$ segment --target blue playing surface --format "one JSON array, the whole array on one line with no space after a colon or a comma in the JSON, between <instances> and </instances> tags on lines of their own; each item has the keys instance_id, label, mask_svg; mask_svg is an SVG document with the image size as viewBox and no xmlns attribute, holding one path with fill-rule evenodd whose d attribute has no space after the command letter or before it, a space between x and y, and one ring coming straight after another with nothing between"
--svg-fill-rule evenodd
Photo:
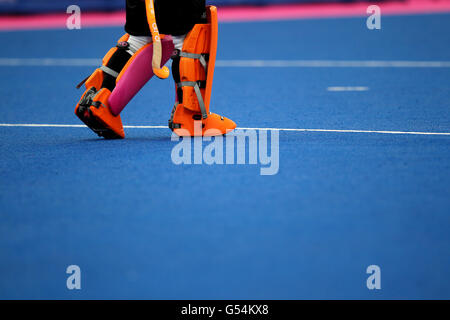
<instances>
[{"instance_id":1,"label":"blue playing surface","mask_svg":"<svg viewBox=\"0 0 450 320\"><path fill-rule=\"evenodd\" d=\"M323 132L279 132L279 174L261 177L259 165L175 165L170 158L174 143L169 129L126 129L127 140L104 141L85 128L0 127L0 298L115 299L385 299L450 299L450 136ZM240 127L265 128L296 128L450 132L450 68L260 68L220 67L216 69L212 110L234 119ZM383 17L381 30L368 31L364 18L327 19L220 24L219 60L368 60L450 61L450 14ZM72 112L81 93L73 86L92 71L92 66L0 66L0 123L49 124L81 124ZM1 58L101 58L122 33L121 28L94 28L75 31L59 30L0 32ZM151 80L121 115L125 125L166 125L173 103L173 81ZM82 290L66 289L66 267L77 264L82 269ZM381 290L367 290L367 266L378 265L381 269ZM329 92L330 86L365 86L370 90L359 92Z\"/></svg>"}]
</instances>

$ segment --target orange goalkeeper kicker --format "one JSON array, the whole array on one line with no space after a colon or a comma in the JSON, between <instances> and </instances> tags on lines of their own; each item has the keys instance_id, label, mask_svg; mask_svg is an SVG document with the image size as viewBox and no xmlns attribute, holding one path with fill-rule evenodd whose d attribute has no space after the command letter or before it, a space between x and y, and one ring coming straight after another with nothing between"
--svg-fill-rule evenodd
<instances>
[{"instance_id":1,"label":"orange goalkeeper kicker","mask_svg":"<svg viewBox=\"0 0 450 320\"><path fill-rule=\"evenodd\" d=\"M153 52L152 65L153 71L156 76L161 79L165 79L169 77L170 73L169 69L165 66L161 68L162 54L162 48L161 39L157 25L156 21L154 5L154 0L145 0L146 7L147 17L148 22L152 36L153 42Z\"/></svg>"}]
</instances>

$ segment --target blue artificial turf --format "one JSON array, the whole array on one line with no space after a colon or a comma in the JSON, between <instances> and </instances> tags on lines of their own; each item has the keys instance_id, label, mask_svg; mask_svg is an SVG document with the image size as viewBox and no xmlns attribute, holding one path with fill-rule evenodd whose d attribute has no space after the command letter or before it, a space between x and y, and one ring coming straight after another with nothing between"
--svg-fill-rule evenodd
<instances>
[{"instance_id":1,"label":"blue artificial turf","mask_svg":"<svg viewBox=\"0 0 450 320\"><path fill-rule=\"evenodd\" d=\"M281 132L279 137L280 165L277 176L260 176L260 165L174 165L170 157L174 143L168 129L126 129L127 139L120 141L104 141L85 128L44 128L0 127L0 298L115 299L128 298L145 299L450 299L450 136L439 136L309 132ZM243 127L300 128L450 132L450 68L220 68L216 70L212 110L230 117ZM364 18L221 24L220 59L341 60L403 60L450 61L450 18L449 14L384 17L381 31L367 31ZM72 111L81 93L72 87L92 71L92 67L1 67L0 84L0 123L80 124ZM0 33L0 41L10 44L1 50L1 58L100 58L121 34L121 28L96 28L77 31L55 30ZM166 125L173 102L173 81L151 80L121 115L126 125ZM78 264L82 271L82 290L69 291L66 287L66 266ZM371 291L366 288L366 266L378 264L382 272L382 289ZM369 92L327 92L328 86L368 86ZM280 39L278 44L268 46L267 39Z\"/></svg>"}]
</instances>

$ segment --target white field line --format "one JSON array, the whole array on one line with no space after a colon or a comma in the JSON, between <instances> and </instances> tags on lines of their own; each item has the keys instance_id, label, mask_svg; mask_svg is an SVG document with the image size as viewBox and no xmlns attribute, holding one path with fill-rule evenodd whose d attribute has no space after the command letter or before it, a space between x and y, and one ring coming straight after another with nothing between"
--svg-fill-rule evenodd
<instances>
[{"instance_id":1,"label":"white field line","mask_svg":"<svg viewBox=\"0 0 450 320\"><path fill-rule=\"evenodd\" d=\"M48 58L32 58L28 59L16 58L0 58L0 66L8 67L27 66L44 66L67 67L79 67L94 66L98 66L102 63L100 59L70 59Z\"/></svg>"},{"instance_id":2,"label":"white field line","mask_svg":"<svg viewBox=\"0 0 450 320\"><path fill-rule=\"evenodd\" d=\"M391 134L414 135L439 135L450 136L450 132L427 132L405 131L389 131L381 130L383 131L371 130L356 130L324 129L280 128L248 128L240 127L235 130L256 130L273 131L296 132L313 132L336 133L356 133L379 134ZM17 127L52 128L85 128L85 125L76 125L54 124L14 124L0 123L0 127ZM125 125L124 128L131 129L168 129L168 126L145 126L147 125L137 126Z\"/></svg>"},{"instance_id":3,"label":"white field line","mask_svg":"<svg viewBox=\"0 0 450 320\"><path fill-rule=\"evenodd\" d=\"M340 67L382 68L450 68L450 61L379 61L375 60L365 61L326 60L219 60L215 62L217 67L228 67L257 68L261 67L292 68L304 67L313 68ZM54 58L0 58L0 66L5 67L34 66L41 67L45 66L66 67L86 67L97 66L101 64L101 59L84 59L80 58L76 59Z\"/></svg>"},{"instance_id":4,"label":"white field line","mask_svg":"<svg viewBox=\"0 0 450 320\"><path fill-rule=\"evenodd\" d=\"M397 68L446 68L450 67L450 61L354 61L332 60L220 60L216 62L216 66L221 67L277 67L281 68L286 67L319 67L317 68L326 67L357 67L380 68L386 67Z\"/></svg>"},{"instance_id":5,"label":"white field line","mask_svg":"<svg viewBox=\"0 0 450 320\"><path fill-rule=\"evenodd\" d=\"M370 90L368 89L370 88L361 86L353 87L346 87L332 86L334 87L329 87L328 86L327 91L334 92L354 91L359 91L357 92L366 91Z\"/></svg>"}]
</instances>

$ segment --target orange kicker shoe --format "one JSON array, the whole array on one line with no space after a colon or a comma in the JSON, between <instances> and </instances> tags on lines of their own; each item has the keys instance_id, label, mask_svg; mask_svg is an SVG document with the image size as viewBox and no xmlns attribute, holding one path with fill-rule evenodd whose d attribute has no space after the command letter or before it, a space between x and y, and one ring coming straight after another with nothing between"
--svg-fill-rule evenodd
<instances>
[{"instance_id":1,"label":"orange kicker shoe","mask_svg":"<svg viewBox=\"0 0 450 320\"><path fill-rule=\"evenodd\" d=\"M103 137L106 139L121 139L125 138L125 135L120 115L114 116L111 112L108 106L108 99L111 93L108 89L104 88L97 92L96 87L91 87L83 95L75 109L75 113L80 120L84 123L99 136Z\"/></svg>"},{"instance_id":2,"label":"orange kicker shoe","mask_svg":"<svg viewBox=\"0 0 450 320\"><path fill-rule=\"evenodd\" d=\"M236 127L236 123L232 120L214 113L209 113L206 119L202 119L201 113L186 108L181 104L179 104L173 108L171 119L169 121L169 127L179 136L213 136L224 135L233 131ZM201 130L199 125L201 122Z\"/></svg>"}]
</instances>

